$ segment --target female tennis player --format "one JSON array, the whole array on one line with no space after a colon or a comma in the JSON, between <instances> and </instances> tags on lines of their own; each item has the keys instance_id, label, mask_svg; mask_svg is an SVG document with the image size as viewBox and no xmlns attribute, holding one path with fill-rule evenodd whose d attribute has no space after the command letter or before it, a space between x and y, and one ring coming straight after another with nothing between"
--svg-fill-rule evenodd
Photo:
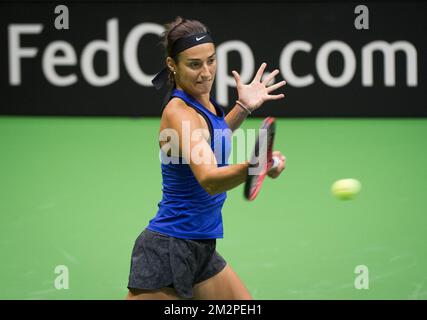
<instances>
[{"instance_id":1,"label":"female tennis player","mask_svg":"<svg viewBox=\"0 0 427 320\"><path fill-rule=\"evenodd\" d=\"M246 85L241 82L239 74L233 71L239 99L227 115L210 94L216 71L216 57L214 41L206 26L196 20L188 20L178 17L173 22L166 24L163 43L167 52L166 67L152 80L157 89L166 83L171 87L161 114L160 131L173 130L179 139L159 139L162 161L163 196L156 215L135 241L131 261L127 299L252 299L251 295L237 275L216 250L216 238L223 238L222 211L227 191L245 182L248 175L248 162L228 166L227 161L230 151L231 135L216 133L233 131L238 128L247 116L267 101L285 98L283 94L270 94L286 84L284 80L274 85L270 83L279 72L275 70L263 79L266 63L261 65L251 83ZM276 179L285 168L285 158L278 150L273 153L282 161L267 174ZM173 153L162 150L168 142L177 151L178 162L164 160L173 158ZM191 139L185 138L185 130L190 132ZM204 161L196 160L201 154Z\"/></svg>"}]
</instances>

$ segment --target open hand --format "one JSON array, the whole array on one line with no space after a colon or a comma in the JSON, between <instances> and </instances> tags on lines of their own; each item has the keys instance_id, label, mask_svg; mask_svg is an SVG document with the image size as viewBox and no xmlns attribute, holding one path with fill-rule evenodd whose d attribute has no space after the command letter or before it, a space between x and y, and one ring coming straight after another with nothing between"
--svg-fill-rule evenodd
<instances>
[{"instance_id":1,"label":"open hand","mask_svg":"<svg viewBox=\"0 0 427 320\"><path fill-rule=\"evenodd\" d=\"M286 84L286 81L282 81L276 84L270 84L275 75L279 73L279 69L276 69L270 74L261 82L267 63L263 63L258 70L255 77L251 83L246 85L241 82L240 75L235 71L231 71L234 77L236 82L238 94L238 100L247 107L248 107L251 112L255 110L261 106L265 101L282 99L284 98L284 94L269 95L274 91Z\"/></svg>"}]
</instances>

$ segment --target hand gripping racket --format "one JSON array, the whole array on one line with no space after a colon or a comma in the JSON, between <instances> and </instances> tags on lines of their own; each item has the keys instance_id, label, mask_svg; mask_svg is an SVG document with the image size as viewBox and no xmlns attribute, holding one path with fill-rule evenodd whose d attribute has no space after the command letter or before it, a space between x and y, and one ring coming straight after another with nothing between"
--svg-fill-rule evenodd
<instances>
[{"instance_id":1,"label":"hand gripping racket","mask_svg":"<svg viewBox=\"0 0 427 320\"><path fill-rule=\"evenodd\" d=\"M264 179L268 172L280 164L280 158L272 156L275 131L275 118L271 117L267 117L263 122L260 128L258 136L256 140L255 147L250 162L249 161L248 176L245 185L244 194L245 198L250 201L254 200L260 191Z\"/></svg>"}]
</instances>

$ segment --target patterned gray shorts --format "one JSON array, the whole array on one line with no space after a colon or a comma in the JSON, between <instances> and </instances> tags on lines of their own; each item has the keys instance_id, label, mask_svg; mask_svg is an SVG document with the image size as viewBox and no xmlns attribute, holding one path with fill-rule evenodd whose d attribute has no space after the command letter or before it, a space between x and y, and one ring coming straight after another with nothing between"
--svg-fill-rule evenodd
<instances>
[{"instance_id":1,"label":"patterned gray shorts","mask_svg":"<svg viewBox=\"0 0 427 320\"><path fill-rule=\"evenodd\" d=\"M212 277L221 271L226 265L226 261L216 252L216 239L199 240L179 239L146 229L136 239L132 254L128 288L135 289L155 290L165 287L173 287L180 297L189 299L193 298L193 292L192 288L196 284Z\"/></svg>"}]
</instances>

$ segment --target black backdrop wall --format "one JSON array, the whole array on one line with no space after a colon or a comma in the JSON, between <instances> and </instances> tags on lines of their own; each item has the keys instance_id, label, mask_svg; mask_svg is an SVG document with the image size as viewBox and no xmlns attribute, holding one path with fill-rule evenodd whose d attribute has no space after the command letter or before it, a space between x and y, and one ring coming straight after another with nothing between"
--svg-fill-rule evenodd
<instances>
[{"instance_id":1,"label":"black backdrop wall","mask_svg":"<svg viewBox=\"0 0 427 320\"><path fill-rule=\"evenodd\" d=\"M427 18L427 4L422 2L382 2L366 3L369 13L369 29L358 30L355 25L357 3L323 2L296 3L292 2L236 2L232 3L166 2L155 3L113 2L81 2L68 4L69 16L69 30L55 29L55 7L59 4L48 2L0 3L0 115L90 115L159 116L163 94L152 87L151 80L156 72L163 66L164 56L162 48L158 45L164 24L179 15L204 22L210 29L216 41L218 68L212 93L221 104L231 107L237 97L232 69L239 71L244 81L251 80L260 64L265 61L270 71L278 67L281 72L276 81L285 79L288 83L284 91L287 98L278 102L269 102L255 114L261 116L267 115L293 117L343 117L347 116L378 117L427 117Z\"/></svg>"}]
</instances>

